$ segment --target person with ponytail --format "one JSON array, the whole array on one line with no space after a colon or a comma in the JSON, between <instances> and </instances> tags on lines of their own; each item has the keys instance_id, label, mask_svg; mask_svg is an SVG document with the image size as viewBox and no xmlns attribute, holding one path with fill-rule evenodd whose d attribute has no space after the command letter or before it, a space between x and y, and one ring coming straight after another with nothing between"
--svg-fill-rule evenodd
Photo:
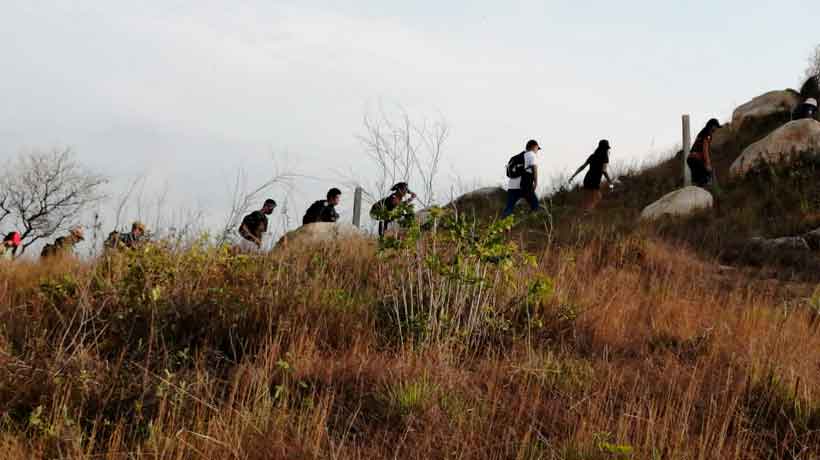
<instances>
[{"instance_id":1,"label":"person with ponytail","mask_svg":"<svg viewBox=\"0 0 820 460\"><path fill-rule=\"evenodd\" d=\"M713 172L711 158L711 147L712 137L715 131L721 126L718 120L713 118L708 121L705 127L701 130L697 136L687 159L687 164L690 169L693 184L702 187L706 187L712 182L713 176Z\"/></svg>"},{"instance_id":2,"label":"person with ponytail","mask_svg":"<svg viewBox=\"0 0 820 460\"><path fill-rule=\"evenodd\" d=\"M591 156L577 170L568 181L570 182L587 167L590 167L583 181L584 197L583 208L588 211L594 209L598 204L602 198L601 187L601 182L604 177L607 179L608 184L612 185L612 180L607 171L609 160L609 152L611 148L608 140L601 140L598 146Z\"/></svg>"}]
</instances>

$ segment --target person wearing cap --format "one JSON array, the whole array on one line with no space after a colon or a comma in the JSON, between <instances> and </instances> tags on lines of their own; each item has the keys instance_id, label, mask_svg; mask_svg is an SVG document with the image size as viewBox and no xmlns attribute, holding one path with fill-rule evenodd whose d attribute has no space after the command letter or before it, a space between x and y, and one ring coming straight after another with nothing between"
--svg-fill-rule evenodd
<instances>
[{"instance_id":1,"label":"person wearing cap","mask_svg":"<svg viewBox=\"0 0 820 460\"><path fill-rule=\"evenodd\" d=\"M84 240L84 229L80 226L75 226L70 229L69 234L63 237L58 237L54 243L45 245L41 253L41 257L46 258L57 256L64 256L72 254L75 245Z\"/></svg>"},{"instance_id":2,"label":"person wearing cap","mask_svg":"<svg viewBox=\"0 0 820 460\"><path fill-rule=\"evenodd\" d=\"M608 140L601 140L593 154L589 156L585 163L581 165L568 181L570 182L587 167L590 167L584 178L583 186L584 192L584 201L583 208L588 211L594 209L601 200L601 181L604 176L611 187L612 181L607 171L609 162L609 152L611 148Z\"/></svg>"},{"instance_id":3,"label":"person wearing cap","mask_svg":"<svg viewBox=\"0 0 820 460\"><path fill-rule=\"evenodd\" d=\"M812 98L808 98L801 104L796 107L794 111L792 116L793 120L808 119L815 119L817 115L818 109L818 103L816 99Z\"/></svg>"},{"instance_id":4,"label":"person wearing cap","mask_svg":"<svg viewBox=\"0 0 820 460\"><path fill-rule=\"evenodd\" d=\"M19 232L14 231L9 233L5 236L3 240L2 245L0 245L0 260L5 260L9 261L13 260L16 250L22 245L21 236Z\"/></svg>"},{"instance_id":5,"label":"person wearing cap","mask_svg":"<svg viewBox=\"0 0 820 460\"><path fill-rule=\"evenodd\" d=\"M277 205L276 201L269 198L264 203L262 208L247 215L243 218L238 231L244 240L240 246L246 250L259 250L262 246L262 239L268 228L268 215L272 214Z\"/></svg>"},{"instance_id":6,"label":"person wearing cap","mask_svg":"<svg viewBox=\"0 0 820 460\"><path fill-rule=\"evenodd\" d=\"M510 177L508 184L507 197L507 202L504 210L502 216L506 218L512 214L519 200L525 199L530 206L532 212L539 211L540 205L536 193L538 182L538 170L536 162L536 155L541 149L537 141L533 140L529 140L525 146L525 151L513 158L520 157L523 161L523 173L517 177Z\"/></svg>"},{"instance_id":7,"label":"person wearing cap","mask_svg":"<svg viewBox=\"0 0 820 460\"><path fill-rule=\"evenodd\" d=\"M693 184L702 187L706 187L711 183L713 176L713 172L711 160L711 147L712 137L714 133L721 125L717 119L711 118L697 136L687 159L687 164L690 169Z\"/></svg>"},{"instance_id":8,"label":"person wearing cap","mask_svg":"<svg viewBox=\"0 0 820 460\"><path fill-rule=\"evenodd\" d=\"M376 219L379 223L378 232L379 236L383 237L389 225L395 218L390 214L402 204L409 204L418 196L409 189L409 185L405 182L400 182L391 187L391 194L387 197L380 200L373 205L370 212L372 218ZM409 195L409 199L404 199L408 197Z\"/></svg>"}]
</instances>

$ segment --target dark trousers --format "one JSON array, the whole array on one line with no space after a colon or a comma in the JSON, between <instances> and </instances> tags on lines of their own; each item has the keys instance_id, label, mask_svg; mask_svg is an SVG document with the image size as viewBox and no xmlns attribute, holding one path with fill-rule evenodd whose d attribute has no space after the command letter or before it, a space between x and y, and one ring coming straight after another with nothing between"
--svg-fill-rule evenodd
<instances>
[{"instance_id":1,"label":"dark trousers","mask_svg":"<svg viewBox=\"0 0 820 460\"><path fill-rule=\"evenodd\" d=\"M383 237L387 229L390 222L391 221L379 221L378 224L378 231L379 237Z\"/></svg>"},{"instance_id":2,"label":"dark trousers","mask_svg":"<svg viewBox=\"0 0 820 460\"><path fill-rule=\"evenodd\" d=\"M707 169L703 160L699 158L690 156L687 160L687 164L690 169L693 184L702 187L709 185L712 179L712 173Z\"/></svg>"},{"instance_id":3,"label":"dark trousers","mask_svg":"<svg viewBox=\"0 0 820 460\"><path fill-rule=\"evenodd\" d=\"M534 190L508 189L507 198L507 203L502 215L502 217L507 217L513 213L515 206L521 198L525 199L529 204L533 212L539 210L539 202Z\"/></svg>"}]
</instances>

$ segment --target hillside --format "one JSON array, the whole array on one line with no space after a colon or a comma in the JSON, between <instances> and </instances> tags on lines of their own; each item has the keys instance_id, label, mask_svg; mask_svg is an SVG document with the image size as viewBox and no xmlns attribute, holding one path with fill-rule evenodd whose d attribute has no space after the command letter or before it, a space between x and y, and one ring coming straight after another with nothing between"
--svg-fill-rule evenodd
<instances>
[{"instance_id":1,"label":"hillside","mask_svg":"<svg viewBox=\"0 0 820 460\"><path fill-rule=\"evenodd\" d=\"M753 250L749 237L797 235L820 226L820 164L808 156L795 165L761 169L738 180L721 181L716 209L685 217L638 224L640 209L679 185L679 158L625 176L596 213L583 217L577 209L579 190L563 190L546 200L551 212L513 222L495 220L497 207L460 201L460 214L443 216L434 232L412 233L379 248L374 240L352 238L325 245L291 245L264 255L242 255L204 241L181 252L156 245L81 262L0 264L0 459L65 458L433 459L816 458L820 455L820 350L817 251ZM776 113L729 137L716 152L717 177L724 178L743 149L781 124Z\"/></svg>"}]
</instances>

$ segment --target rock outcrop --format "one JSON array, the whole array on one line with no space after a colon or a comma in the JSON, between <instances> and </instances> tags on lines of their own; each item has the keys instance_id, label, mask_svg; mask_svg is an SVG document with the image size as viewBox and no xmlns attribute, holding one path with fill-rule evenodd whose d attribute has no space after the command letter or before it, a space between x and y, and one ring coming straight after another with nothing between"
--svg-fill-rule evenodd
<instances>
[{"instance_id":1,"label":"rock outcrop","mask_svg":"<svg viewBox=\"0 0 820 460\"><path fill-rule=\"evenodd\" d=\"M703 188L692 186L688 186L670 193L645 208L641 214L641 219L652 220L658 219L664 216L685 216L690 215L698 211L712 208L714 202L712 194Z\"/></svg>"},{"instance_id":2,"label":"rock outcrop","mask_svg":"<svg viewBox=\"0 0 820 460\"><path fill-rule=\"evenodd\" d=\"M748 122L769 117L773 115L783 114L786 120L790 119L790 115L792 111L801 101L800 95L796 91L790 90L778 90L769 92L757 97L746 103L736 108L733 113L731 127L736 132L741 131Z\"/></svg>"},{"instance_id":3,"label":"rock outcrop","mask_svg":"<svg viewBox=\"0 0 820 460\"><path fill-rule=\"evenodd\" d=\"M463 194L441 208L457 213L473 215L477 217L490 218L497 215L503 208L506 202L507 191L500 187L485 187ZM430 217L430 209L425 208L416 213L417 220L423 225L429 221Z\"/></svg>"},{"instance_id":4,"label":"rock outcrop","mask_svg":"<svg viewBox=\"0 0 820 460\"><path fill-rule=\"evenodd\" d=\"M731 166L729 176L736 177L744 175L760 163L776 165L781 164L787 164L797 158L802 154L811 153L820 153L820 122L808 118L787 123L764 138L747 147Z\"/></svg>"},{"instance_id":5,"label":"rock outcrop","mask_svg":"<svg viewBox=\"0 0 820 460\"><path fill-rule=\"evenodd\" d=\"M736 134L732 128L731 124L726 124L720 128L715 131L712 137L711 147L713 151L721 152L730 143L735 140Z\"/></svg>"},{"instance_id":6,"label":"rock outcrop","mask_svg":"<svg viewBox=\"0 0 820 460\"><path fill-rule=\"evenodd\" d=\"M277 246L288 244L317 243L329 242L342 239L359 238L366 237L366 234L358 228L349 224L320 222L304 225L287 233L278 241Z\"/></svg>"},{"instance_id":7,"label":"rock outcrop","mask_svg":"<svg viewBox=\"0 0 820 460\"><path fill-rule=\"evenodd\" d=\"M460 196L446 206L460 213L469 212L482 213L486 211L497 212L502 209L506 201L507 192L502 187L484 187L465 194Z\"/></svg>"}]
</instances>

